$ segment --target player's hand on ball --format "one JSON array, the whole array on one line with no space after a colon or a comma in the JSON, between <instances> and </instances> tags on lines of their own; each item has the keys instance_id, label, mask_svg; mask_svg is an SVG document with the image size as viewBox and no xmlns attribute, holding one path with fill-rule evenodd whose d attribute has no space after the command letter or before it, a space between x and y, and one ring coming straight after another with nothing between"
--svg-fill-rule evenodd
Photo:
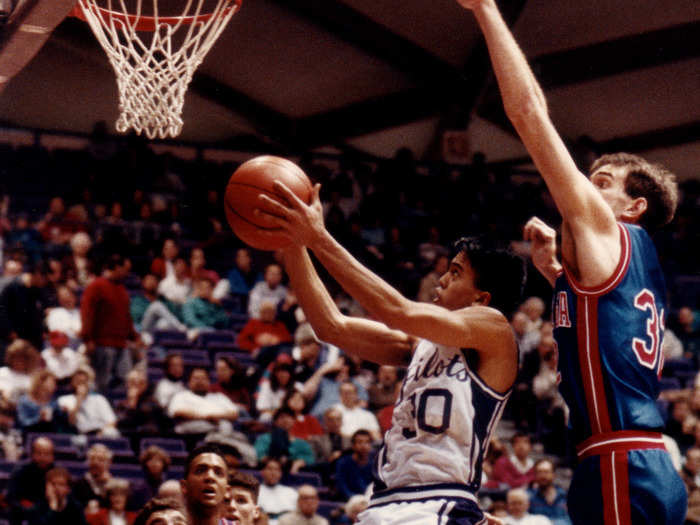
<instances>
[{"instance_id":1,"label":"player's hand on ball","mask_svg":"<svg viewBox=\"0 0 700 525\"><path fill-rule=\"evenodd\" d=\"M259 196L260 206L255 213L267 216L277 226L283 230L288 238L297 244L308 246L321 236L325 230L323 218L323 211L319 196L320 190L320 183L313 187L310 205L305 203L284 184L276 181L273 186L278 196L283 202L271 198L263 194Z\"/></svg>"}]
</instances>

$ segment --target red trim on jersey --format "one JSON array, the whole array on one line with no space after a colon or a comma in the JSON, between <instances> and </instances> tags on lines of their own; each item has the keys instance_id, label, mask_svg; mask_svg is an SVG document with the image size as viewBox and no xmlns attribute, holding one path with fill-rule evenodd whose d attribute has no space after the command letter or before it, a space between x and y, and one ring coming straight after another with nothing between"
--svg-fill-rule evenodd
<instances>
[{"instance_id":1,"label":"red trim on jersey","mask_svg":"<svg viewBox=\"0 0 700 525\"><path fill-rule=\"evenodd\" d=\"M608 409L598 343L597 310L597 298L586 296L577 296L577 337L579 362L592 434L598 434L612 431Z\"/></svg>"},{"instance_id":2,"label":"red trim on jersey","mask_svg":"<svg viewBox=\"0 0 700 525\"><path fill-rule=\"evenodd\" d=\"M577 456L580 461L590 456L610 454L614 452L626 452L632 450L655 449L667 450L666 449L662 434L658 432L632 430L618 431L594 435L577 445Z\"/></svg>"},{"instance_id":3,"label":"red trim on jersey","mask_svg":"<svg viewBox=\"0 0 700 525\"><path fill-rule=\"evenodd\" d=\"M598 296L603 295L611 291L621 282L627 271L631 258L631 242L628 231L625 227L618 223L618 227L620 230L620 236L621 250L620 259L616 268L611 276L605 282L600 285L592 287L587 287L580 284L568 270L564 266L564 270L568 282L574 292L578 295Z\"/></svg>"}]
</instances>

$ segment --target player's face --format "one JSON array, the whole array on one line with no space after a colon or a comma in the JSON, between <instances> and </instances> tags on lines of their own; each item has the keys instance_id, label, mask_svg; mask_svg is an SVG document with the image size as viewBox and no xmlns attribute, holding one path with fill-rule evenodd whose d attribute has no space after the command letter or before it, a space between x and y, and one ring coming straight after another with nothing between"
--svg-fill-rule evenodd
<instances>
[{"instance_id":1,"label":"player's face","mask_svg":"<svg viewBox=\"0 0 700 525\"><path fill-rule=\"evenodd\" d=\"M147 519L146 525L187 525L187 520L181 512L175 509L168 509L155 512Z\"/></svg>"},{"instance_id":2,"label":"player's face","mask_svg":"<svg viewBox=\"0 0 700 525\"><path fill-rule=\"evenodd\" d=\"M620 219L625 211L631 203L633 199L626 193L624 186L627 173L626 169L621 166L603 165L591 175L590 179L594 186L606 202L611 208L617 220Z\"/></svg>"},{"instance_id":3,"label":"player's face","mask_svg":"<svg viewBox=\"0 0 700 525\"><path fill-rule=\"evenodd\" d=\"M217 454L207 452L199 455L193 460L186 478L182 482L182 491L187 501L203 507L216 508L220 506L224 498L227 488L227 467L223 458Z\"/></svg>"},{"instance_id":4,"label":"player's face","mask_svg":"<svg viewBox=\"0 0 700 525\"><path fill-rule=\"evenodd\" d=\"M475 287L475 274L467 257L463 252L459 252L451 261L447 271L441 277L435 295L434 302L439 305L451 310L455 310L474 305L478 300L481 295L480 291Z\"/></svg>"},{"instance_id":5,"label":"player's face","mask_svg":"<svg viewBox=\"0 0 700 525\"><path fill-rule=\"evenodd\" d=\"M231 498L228 506L226 510L226 518L236 525L252 525L259 516L260 511L253 498L252 494L249 490L239 487L231 487L230 492Z\"/></svg>"}]
</instances>

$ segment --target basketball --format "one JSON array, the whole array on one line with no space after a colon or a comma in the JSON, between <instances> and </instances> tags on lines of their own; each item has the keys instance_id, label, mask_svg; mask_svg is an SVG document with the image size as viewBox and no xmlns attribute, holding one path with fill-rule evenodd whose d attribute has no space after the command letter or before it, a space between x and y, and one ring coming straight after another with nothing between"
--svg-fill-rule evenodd
<instances>
[{"instance_id":1,"label":"basketball","mask_svg":"<svg viewBox=\"0 0 700 525\"><path fill-rule=\"evenodd\" d=\"M312 184L302 169L290 160L274 156L259 156L244 162L232 175L227 185L224 200L226 217L235 235L252 248L263 250L275 250L285 247L289 242L281 235L262 235L263 232L281 231L268 218L254 215L254 210L260 207L259 195L264 194L274 199L279 200L273 188L273 181L281 181L306 203L310 202L312 191Z\"/></svg>"}]
</instances>

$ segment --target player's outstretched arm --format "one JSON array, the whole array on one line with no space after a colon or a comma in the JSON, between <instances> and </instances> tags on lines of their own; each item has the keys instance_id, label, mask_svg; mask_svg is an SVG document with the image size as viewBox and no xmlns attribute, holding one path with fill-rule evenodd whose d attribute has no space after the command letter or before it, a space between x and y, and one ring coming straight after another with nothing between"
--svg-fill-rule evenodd
<instances>
[{"instance_id":1,"label":"player's outstretched arm","mask_svg":"<svg viewBox=\"0 0 700 525\"><path fill-rule=\"evenodd\" d=\"M563 245L563 255L567 263L586 272L581 278L589 284L605 280L613 272L619 258L619 234L614 214L585 175L579 171L549 117L545 97L525 57L503 19L494 0L456 0L464 7L472 10L484 35L501 93L505 110L546 183L564 220L564 229L570 233L576 249ZM588 254L586 260L576 260L580 254Z\"/></svg>"},{"instance_id":2,"label":"player's outstretched arm","mask_svg":"<svg viewBox=\"0 0 700 525\"><path fill-rule=\"evenodd\" d=\"M534 265L553 287L557 277L562 270L562 265L558 260L556 254L556 231L537 217L532 217L526 224L524 228L524 239L531 242L531 257Z\"/></svg>"},{"instance_id":3,"label":"player's outstretched arm","mask_svg":"<svg viewBox=\"0 0 700 525\"><path fill-rule=\"evenodd\" d=\"M292 245L283 252L286 270L303 311L318 337L322 340L335 345L366 360L381 364L404 366L410 361L413 344L412 338L397 330L392 330L380 323L365 319L347 316L341 313L320 279L312 263L305 247L298 245Z\"/></svg>"},{"instance_id":4,"label":"player's outstretched arm","mask_svg":"<svg viewBox=\"0 0 700 525\"><path fill-rule=\"evenodd\" d=\"M416 337L425 338L437 343L462 348L473 348L495 352L511 352L512 331L505 317L495 309L483 306L476 300L474 307L457 310L449 310L440 306L412 301L406 298L390 285L359 262L328 233L323 224L322 208L318 197L319 185L315 187L311 205L307 205L282 183L274 183L279 196L287 206L262 194L260 213L266 213L285 233L296 244L307 246L342 287L368 311L372 317L392 328ZM294 283L295 290L304 285ZM484 297L483 304L489 303Z\"/></svg>"}]
</instances>

